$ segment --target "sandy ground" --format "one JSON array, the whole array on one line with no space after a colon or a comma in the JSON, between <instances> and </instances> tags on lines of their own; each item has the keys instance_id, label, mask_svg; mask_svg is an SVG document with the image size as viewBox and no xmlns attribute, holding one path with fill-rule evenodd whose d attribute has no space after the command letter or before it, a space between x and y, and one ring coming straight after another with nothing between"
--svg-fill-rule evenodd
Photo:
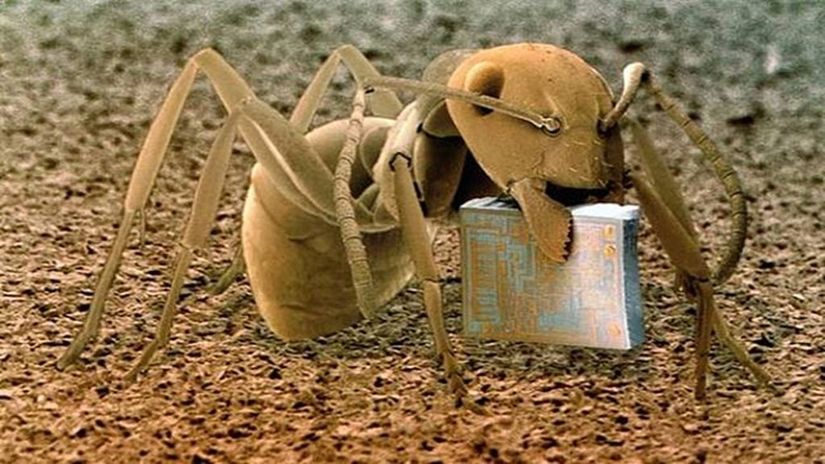
<instances>
[{"instance_id":1,"label":"sandy ground","mask_svg":"<svg viewBox=\"0 0 825 464\"><path fill-rule=\"evenodd\" d=\"M823 223L825 63L824 6L815 2L668 2L670 6L650 6L640 2L504 2L495 8L478 2L364 2L214 2L176 6L176 2L0 2L0 462L253 462L292 461L489 462L821 462L825 451L825 270ZM440 51L462 47L482 47L521 41L557 43L574 50L600 69L618 92L622 65L643 60L730 156L745 182L752 216L748 244L738 272L717 294L720 306L752 355L778 378L780 394L765 392L724 350L714 349L708 400L699 404L691 397L693 308L672 291L668 265L648 227L641 232L641 254L648 342L629 353L467 340L460 336L460 284L454 277L445 286L448 328L468 370L473 395L491 412L487 418L454 408L436 365L419 287L413 284L387 306L378 320L311 343L284 343L271 334L258 314L245 279L215 298L204 291L236 246L240 210L253 156L239 143L209 251L201 254L191 270L169 349L134 386L121 379L154 329L167 282L167 268L206 152L224 113L203 81L195 88L150 202L146 246L131 246L110 298L101 338L73 369L60 373L53 367L88 311L93 281L112 241L127 180L146 130L166 90L187 57L205 46L216 47L250 82L260 98L287 113L326 54L340 43L355 43L385 74L415 78ZM683 186L709 249L718 250L727 229L725 201L717 185L683 136L643 96L633 111L645 119ZM347 115L352 86L342 73L316 123ZM438 258L445 276L460 277L454 231L438 238Z\"/></svg>"}]
</instances>

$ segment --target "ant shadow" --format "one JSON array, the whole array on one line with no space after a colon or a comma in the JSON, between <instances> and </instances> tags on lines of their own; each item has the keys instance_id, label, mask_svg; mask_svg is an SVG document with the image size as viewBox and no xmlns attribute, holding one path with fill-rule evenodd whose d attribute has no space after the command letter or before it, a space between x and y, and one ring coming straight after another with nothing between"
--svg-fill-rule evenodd
<instances>
[{"instance_id":1,"label":"ant shadow","mask_svg":"<svg viewBox=\"0 0 825 464\"><path fill-rule=\"evenodd\" d=\"M613 350L519 342L476 339L463 336L461 308L461 279L453 277L443 285L445 325L460 359L470 375L482 381L489 376L498 379L565 379L585 377L598 381L640 385L660 376L691 378L694 363L693 340L696 312L695 305L665 286L650 282L642 282L645 336L644 342L629 350ZM311 340L285 342L271 332L261 317L254 313L233 325L242 324L249 334L242 338L270 354L311 360L331 359L340 364L355 364L366 359L388 359L395 365L411 358L432 360L432 370L438 370L432 337L420 287L412 283L384 307L373 320L360 322L337 333ZM750 330L743 342L754 360L762 365L781 341L801 329L786 322L765 298L751 290L742 292L718 289L717 300L723 313L726 306L737 306L756 313L764 321L756 332ZM255 307L248 287L223 304L220 319L237 319L237 309ZM726 350L715 344L711 354L716 371L742 371L735 375L747 377L747 373ZM738 324L729 317L736 333Z\"/></svg>"},{"instance_id":2,"label":"ant shadow","mask_svg":"<svg viewBox=\"0 0 825 464\"><path fill-rule=\"evenodd\" d=\"M488 376L498 379L546 378L550 380L575 377L593 377L604 381L639 384L648 381L655 373L650 346L660 349L670 343L655 330L669 316L646 307L645 322L646 341L630 350L609 350L522 342L475 339L463 336L461 320L461 285L454 282L444 285L445 325L460 359L471 376L481 381ZM395 365L410 357L433 360L433 369L439 368L435 358L432 335L423 302L421 290L415 285L410 285L386 305L374 320L360 322L337 333L312 340L284 342L271 332L261 318L253 324L250 342L271 354L294 356L310 360L322 358L331 359L343 364L356 363L365 359L391 359ZM692 333L688 330L679 342L676 351L687 351L684 346L692 341ZM656 287L648 286L643 293L657 293ZM690 315L684 315L681 326L688 326Z\"/></svg>"}]
</instances>

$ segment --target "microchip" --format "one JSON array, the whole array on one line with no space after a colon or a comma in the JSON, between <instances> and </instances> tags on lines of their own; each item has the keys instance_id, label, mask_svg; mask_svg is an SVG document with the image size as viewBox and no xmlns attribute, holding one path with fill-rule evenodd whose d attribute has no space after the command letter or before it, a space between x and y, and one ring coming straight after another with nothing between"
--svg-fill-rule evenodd
<instances>
[{"instance_id":1,"label":"microchip","mask_svg":"<svg viewBox=\"0 0 825 464\"><path fill-rule=\"evenodd\" d=\"M498 339L601 348L629 349L644 341L643 317L637 253L638 206L603 203L568 207L573 217L573 237L570 255L564 264L553 263L543 255L528 231L528 226L516 204L499 198L482 198L467 202L460 208L464 331L467 336L485 339Z\"/></svg>"}]
</instances>

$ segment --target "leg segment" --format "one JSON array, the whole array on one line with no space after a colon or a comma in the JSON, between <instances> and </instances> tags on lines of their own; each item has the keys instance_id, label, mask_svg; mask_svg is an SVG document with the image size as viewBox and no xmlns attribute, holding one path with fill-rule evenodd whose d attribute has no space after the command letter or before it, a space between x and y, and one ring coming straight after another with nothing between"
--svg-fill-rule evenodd
<instances>
[{"instance_id":1,"label":"leg segment","mask_svg":"<svg viewBox=\"0 0 825 464\"><path fill-rule=\"evenodd\" d=\"M641 165L646 176L662 196L665 203L670 206L683 228L695 238L696 232L690 219L684 199L675 180L656 151L649 135L642 125L634 119L628 119L635 143L639 147L639 151L642 161Z\"/></svg>"},{"instance_id":2,"label":"leg segment","mask_svg":"<svg viewBox=\"0 0 825 464\"><path fill-rule=\"evenodd\" d=\"M404 240L414 262L417 272L423 283L425 304L434 337L437 354L442 359L450 390L461 401L468 391L460 374L460 366L456 360L444 326L440 284L427 229L415 190L410 172L411 167L410 162L400 155L390 162L394 173L395 192Z\"/></svg>"},{"instance_id":3,"label":"leg segment","mask_svg":"<svg viewBox=\"0 0 825 464\"><path fill-rule=\"evenodd\" d=\"M698 299L699 306L696 336L697 366L696 378L697 382L695 393L698 399L703 398L705 393L705 380L711 328L716 332L720 339L741 363L745 365L760 382L767 384L771 381L767 373L750 358L740 344L731 336L726 324L715 304L713 297L713 288L710 282L711 272L702 257L697 243L692 235L683 226L673 207L667 204L657 190L643 178L635 174L631 174L631 179L647 216L672 262L685 275L686 290Z\"/></svg>"},{"instance_id":4,"label":"leg segment","mask_svg":"<svg viewBox=\"0 0 825 464\"><path fill-rule=\"evenodd\" d=\"M376 299L372 275L366 250L356 218L350 184L352 169L356 156L357 148L362 136L364 118L365 96L364 91L360 86L356 93L353 104L353 110L346 133L346 139L341 151L335 172L334 181L334 198L336 209L336 215L351 272L359 309L364 318L368 319L372 317L376 306Z\"/></svg>"},{"instance_id":5,"label":"leg segment","mask_svg":"<svg viewBox=\"0 0 825 464\"><path fill-rule=\"evenodd\" d=\"M741 256L745 241L747 225L747 207L740 181L735 171L716 145L707 135L676 103L672 98L667 95L654 77L651 72L647 71L642 75L642 83L651 93L670 119L679 125L693 143L700 149L704 156L711 164L716 175L724 186L731 207L731 233L726 250L713 273L712 280L717 285L727 280L735 269Z\"/></svg>"},{"instance_id":6,"label":"leg segment","mask_svg":"<svg viewBox=\"0 0 825 464\"><path fill-rule=\"evenodd\" d=\"M173 130L181 112L185 99L189 92L197 71L197 66L194 59L190 59L183 71L171 88L167 97L151 127L140 153L127 191L123 215L117 236L98 280L90 309L84 321L83 328L57 363L58 369L63 369L75 361L82 351L88 341L97 336L104 308L105 300L120 264L122 254L126 246L129 234L136 215L143 210L164 156Z\"/></svg>"},{"instance_id":7,"label":"leg segment","mask_svg":"<svg viewBox=\"0 0 825 464\"><path fill-rule=\"evenodd\" d=\"M245 266L242 247L239 242L231 263L221 274L217 281L210 290L211 293L215 295L221 294L227 290L240 274L244 272Z\"/></svg>"},{"instance_id":8,"label":"leg segment","mask_svg":"<svg viewBox=\"0 0 825 464\"><path fill-rule=\"evenodd\" d=\"M219 133L211 149L197 187L191 215L181 240L180 247L175 263L172 284L165 303L155 339L147 346L138 362L127 375L127 380L134 381L139 373L148 365L156 351L168 342L172 321L176 311L177 303L187 270L195 251L205 245L217 211L219 199L222 189L237 125L238 113L233 112Z\"/></svg>"},{"instance_id":9,"label":"leg segment","mask_svg":"<svg viewBox=\"0 0 825 464\"><path fill-rule=\"evenodd\" d=\"M142 213L167 149L173 131L198 70L203 69L227 110L235 109L243 101L249 99L244 111L246 117L238 120L237 129L251 148L256 157L289 200L311 215L321 218L335 225L334 210L330 192L331 174L300 133L290 126L289 122L279 114L255 98L249 87L233 68L214 51L207 49L197 54L190 59L173 85L149 131L138 158L125 199L123 217L116 239L97 284L91 307L84 321L83 328L57 363L58 368L63 369L76 360L85 346L98 332L107 294L112 284L136 216Z\"/></svg>"},{"instance_id":10,"label":"leg segment","mask_svg":"<svg viewBox=\"0 0 825 464\"><path fill-rule=\"evenodd\" d=\"M364 79L381 76L378 72L360 51L351 45L345 45L336 49L322 65L298 102L289 120L297 130L302 133L306 132L317 109L341 61L350 70L359 89ZM395 93L387 89L377 89L367 97L368 105L376 116L394 119L401 110L402 106Z\"/></svg>"},{"instance_id":11,"label":"leg segment","mask_svg":"<svg viewBox=\"0 0 825 464\"><path fill-rule=\"evenodd\" d=\"M345 45L334 50L318 70L313 79L297 103L289 120L294 129L299 133L306 133L325 93L341 61L350 71L359 87L362 80L368 77L381 76L378 72L360 51L351 45ZM394 92L384 89L378 89L368 98L368 105L375 115L394 119L401 109L401 104ZM218 281L212 288L212 292L217 294L224 292L244 269L243 254L239 246L229 267L223 271Z\"/></svg>"}]
</instances>

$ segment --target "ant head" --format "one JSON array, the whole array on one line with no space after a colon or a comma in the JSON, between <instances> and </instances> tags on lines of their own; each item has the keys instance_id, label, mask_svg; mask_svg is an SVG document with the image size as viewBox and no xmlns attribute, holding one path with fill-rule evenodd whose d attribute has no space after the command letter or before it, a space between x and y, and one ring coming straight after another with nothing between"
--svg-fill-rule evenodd
<instances>
[{"instance_id":1,"label":"ant head","mask_svg":"<svg viewBox=\"0 0 825 464\"><path fill-rule=\"evenodd\" d=\"M548 182L558 187L591 189L604 187L607 180L606 158L607 134L600 130L600 122L612 107L612 95L603 78L589 65L575 54L555 46L538 44L519 44L499 47L478 52L463 61L450 78L448 86L498 99L541 115L541 124L537 125L496 111L456 99L447 101L449 113L461 135L485 172L502 188L528 178Z\"/></svg>"}]
</instances>

